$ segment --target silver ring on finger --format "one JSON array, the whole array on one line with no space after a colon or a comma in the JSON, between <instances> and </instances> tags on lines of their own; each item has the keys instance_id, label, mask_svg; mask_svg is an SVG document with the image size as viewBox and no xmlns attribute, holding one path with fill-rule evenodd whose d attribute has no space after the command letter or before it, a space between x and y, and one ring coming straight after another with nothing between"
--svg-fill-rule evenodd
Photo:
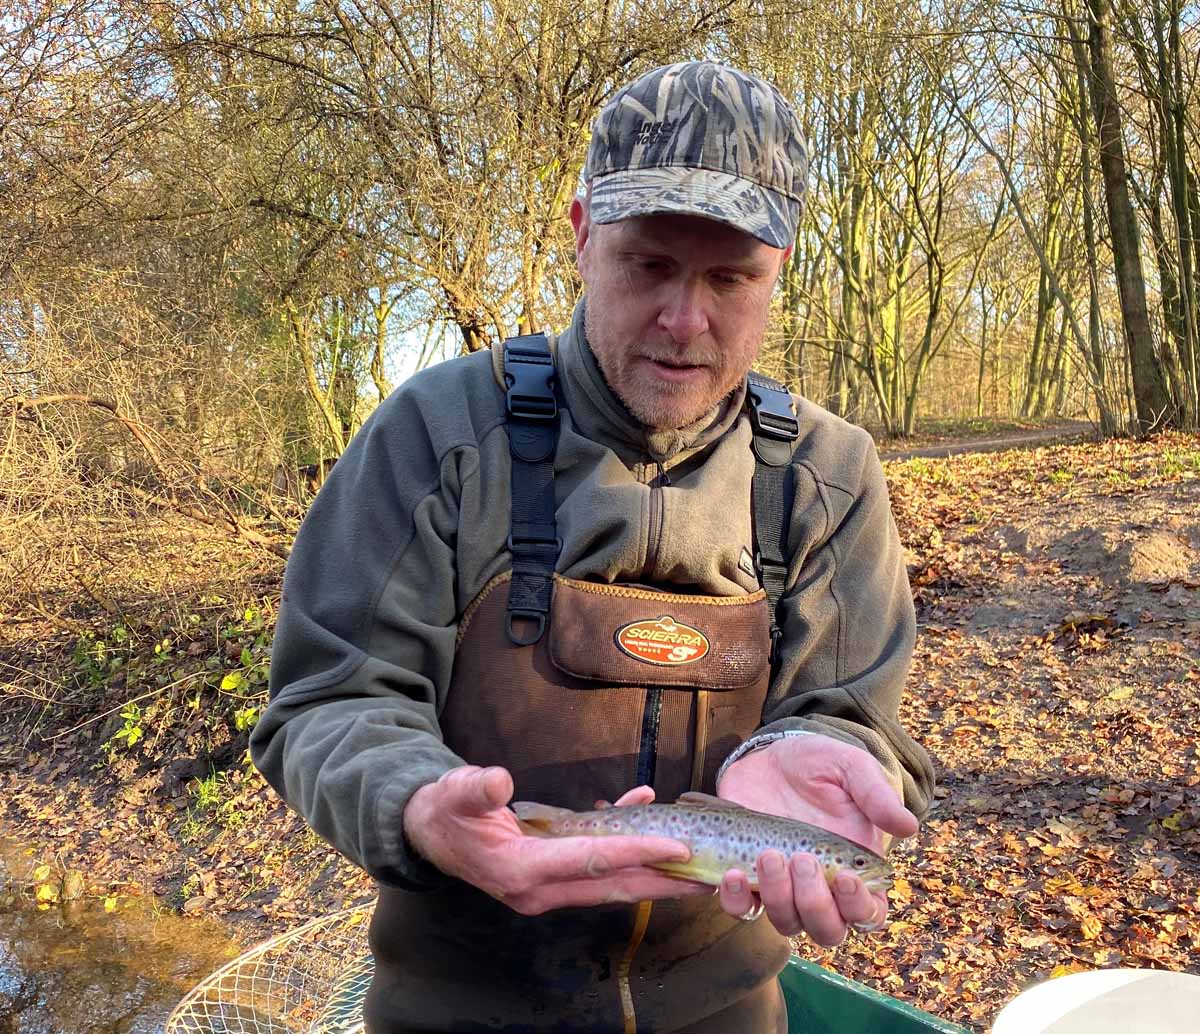
<instances>
[{"instance_id":1,"label":"silver ring on finger","mask_svg":"<svg viewBox=\"0 0 1200 1034\"><path fill-rule=\"evenodd\" d=\"M882 928L884 924L884 918L878 915L878 910L877 908L876 917L871 920L862 922L852 922L847 924L856 931L862 933L868 933L876 931Z\"/></svg>"},{"instance_id":2,"label":"silver ring on finger","mask_svg":"<svg viewBox=\"0 0 1200 1034\"><path fill-rule=\"evenodd\" d=\"M764 904L760 901L746 912L737 917L743 921L751 922L756 920L764 913Z\"/></svg>"}]
</instances>

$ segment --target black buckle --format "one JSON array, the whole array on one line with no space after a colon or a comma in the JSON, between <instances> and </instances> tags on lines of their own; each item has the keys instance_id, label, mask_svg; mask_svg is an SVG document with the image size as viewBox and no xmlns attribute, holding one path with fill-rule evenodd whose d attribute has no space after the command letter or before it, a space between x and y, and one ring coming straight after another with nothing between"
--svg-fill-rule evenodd
<instances>
[{"instance_id":1,"label":"black buckle","mask_svg":"<svg viewBox=\"0 0 1200 1034\"><path fill-rule=\"evenodd\" d=\"M757 385L751 380L749 388L751 419L754 432L773 439L790 442L795 441L799 436L799 425L795 415L790 394L775 388Z\"/></svg>"},{"instance_id":2,"label":"black buckle","mask_svg":"<svg viewBox=\"0 0 1200 1034\"><path fill-rule=\"evenodd\" d=\"M547 421L555 419L558 414L558 406L554 386L554 365L549 353L529 352L507 346L505 353L505 372L507 409L510 416L533 421Z\"/></svg>"},{"instance_id":3,"label":"black buckle","mask_svg":"<svg viewBox=\"0 0 1200 1034\"><path fill-rule=\"evenodd\" d=\"M562 551L562 539L558 535L551 538L534 534L528 535L510 533L506 541L506 546L509 552L514 554L518 551L513 547L541 547L553 545L555 549L555 559Z\"/></svg>"}]
</instances>

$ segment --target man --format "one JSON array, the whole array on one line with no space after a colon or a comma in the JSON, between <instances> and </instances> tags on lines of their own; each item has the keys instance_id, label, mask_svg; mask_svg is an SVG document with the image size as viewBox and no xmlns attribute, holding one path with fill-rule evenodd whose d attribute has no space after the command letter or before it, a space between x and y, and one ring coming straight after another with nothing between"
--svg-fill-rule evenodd
<instances>
[{"instance_id":1,"label":"man","mask_svg":"<svg viewBox=\"0 0 1200 1034\"><path fill-rule=\"evenodd\" d=\"M664 875L653 863L687 858L687 847L667 838L542 839L525 836L507 805L516 798L575 808L665 800L696 788L760 810L805 819L881 850L887 837L912 835L932 789L929 763L895 718L914 638L914 613L881 470L868 435L810 404L747 375L761 344L773 291L797 230L807 166L797 117L774 87L722 65L698 62L656 69L619 92L598 117L586 165L587 194L571 208L584 300L551 352L533 337L441 365L414 377L381 406L339 461L302 526L286 576L272 668L272 699L251 740L256 764L318 832L377 879L381 890L370 933L377 972L366 1004L367 1031L533 1031L778 1032L787 1026L776 977L789 955L787 936L804 932L824 946L883 923L888 903L847 872L828 885L809 855L762 853L757 900L743 871L728 872L718 892Z\"/></svg>"}]
</instances>

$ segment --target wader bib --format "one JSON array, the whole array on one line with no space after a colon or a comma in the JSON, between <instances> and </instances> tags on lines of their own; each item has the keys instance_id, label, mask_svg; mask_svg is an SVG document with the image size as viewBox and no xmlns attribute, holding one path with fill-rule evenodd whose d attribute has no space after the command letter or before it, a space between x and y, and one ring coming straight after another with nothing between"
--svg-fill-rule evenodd
<instances>
[{"instance_id":1,"label":"wader bib","mask_svg":"<svg viewBox=\"0 0 1200 1034\"><path fill-rule=\"evenodd\" d=\"M760 725L777 632L773 613L783 586L783 515L786 511L786 465L797 430L784 389L755 376L750 389L756 453L755 532L764 588L748 596L720 597L675 594L654 586L581 582L553 573L560 546L555 533L553 465L558 412L550 351L541 335L506 343L510 443L513 460L512 569L487 584L460 619L452 682L439 722L447 745L473 765L502 765L513 774L516 798L583 810L645 782L665 804L692 788L715 794L715 773L726 756ZM370 1034L496 1031L614 1034L784 1034L787 1017L776 979L789 955L789 942L766 921L746 922L725 915L711 896L520 915L467 883L454 881L426 894L381 887L370 934L377 970L365 1010Z\"/></svg>"}]
</instances>

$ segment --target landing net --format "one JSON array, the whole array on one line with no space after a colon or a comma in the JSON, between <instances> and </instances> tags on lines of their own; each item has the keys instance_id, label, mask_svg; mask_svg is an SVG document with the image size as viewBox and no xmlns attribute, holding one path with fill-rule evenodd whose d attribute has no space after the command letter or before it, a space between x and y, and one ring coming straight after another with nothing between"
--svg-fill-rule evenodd
<instances>
[{"instance_id":1,"label":"landing net","mask_svg":"<svg viewBox=\"0 0 1200 1034\"><path fill-rule=\"evenodd\" d=\"M164 1034L362 1034L362 1003L374 969L367 943L367 931L373 903L364 903L317 919L255 946L205 978L180 1001L166 1021Z\"/></svg>"}]
</instances>

